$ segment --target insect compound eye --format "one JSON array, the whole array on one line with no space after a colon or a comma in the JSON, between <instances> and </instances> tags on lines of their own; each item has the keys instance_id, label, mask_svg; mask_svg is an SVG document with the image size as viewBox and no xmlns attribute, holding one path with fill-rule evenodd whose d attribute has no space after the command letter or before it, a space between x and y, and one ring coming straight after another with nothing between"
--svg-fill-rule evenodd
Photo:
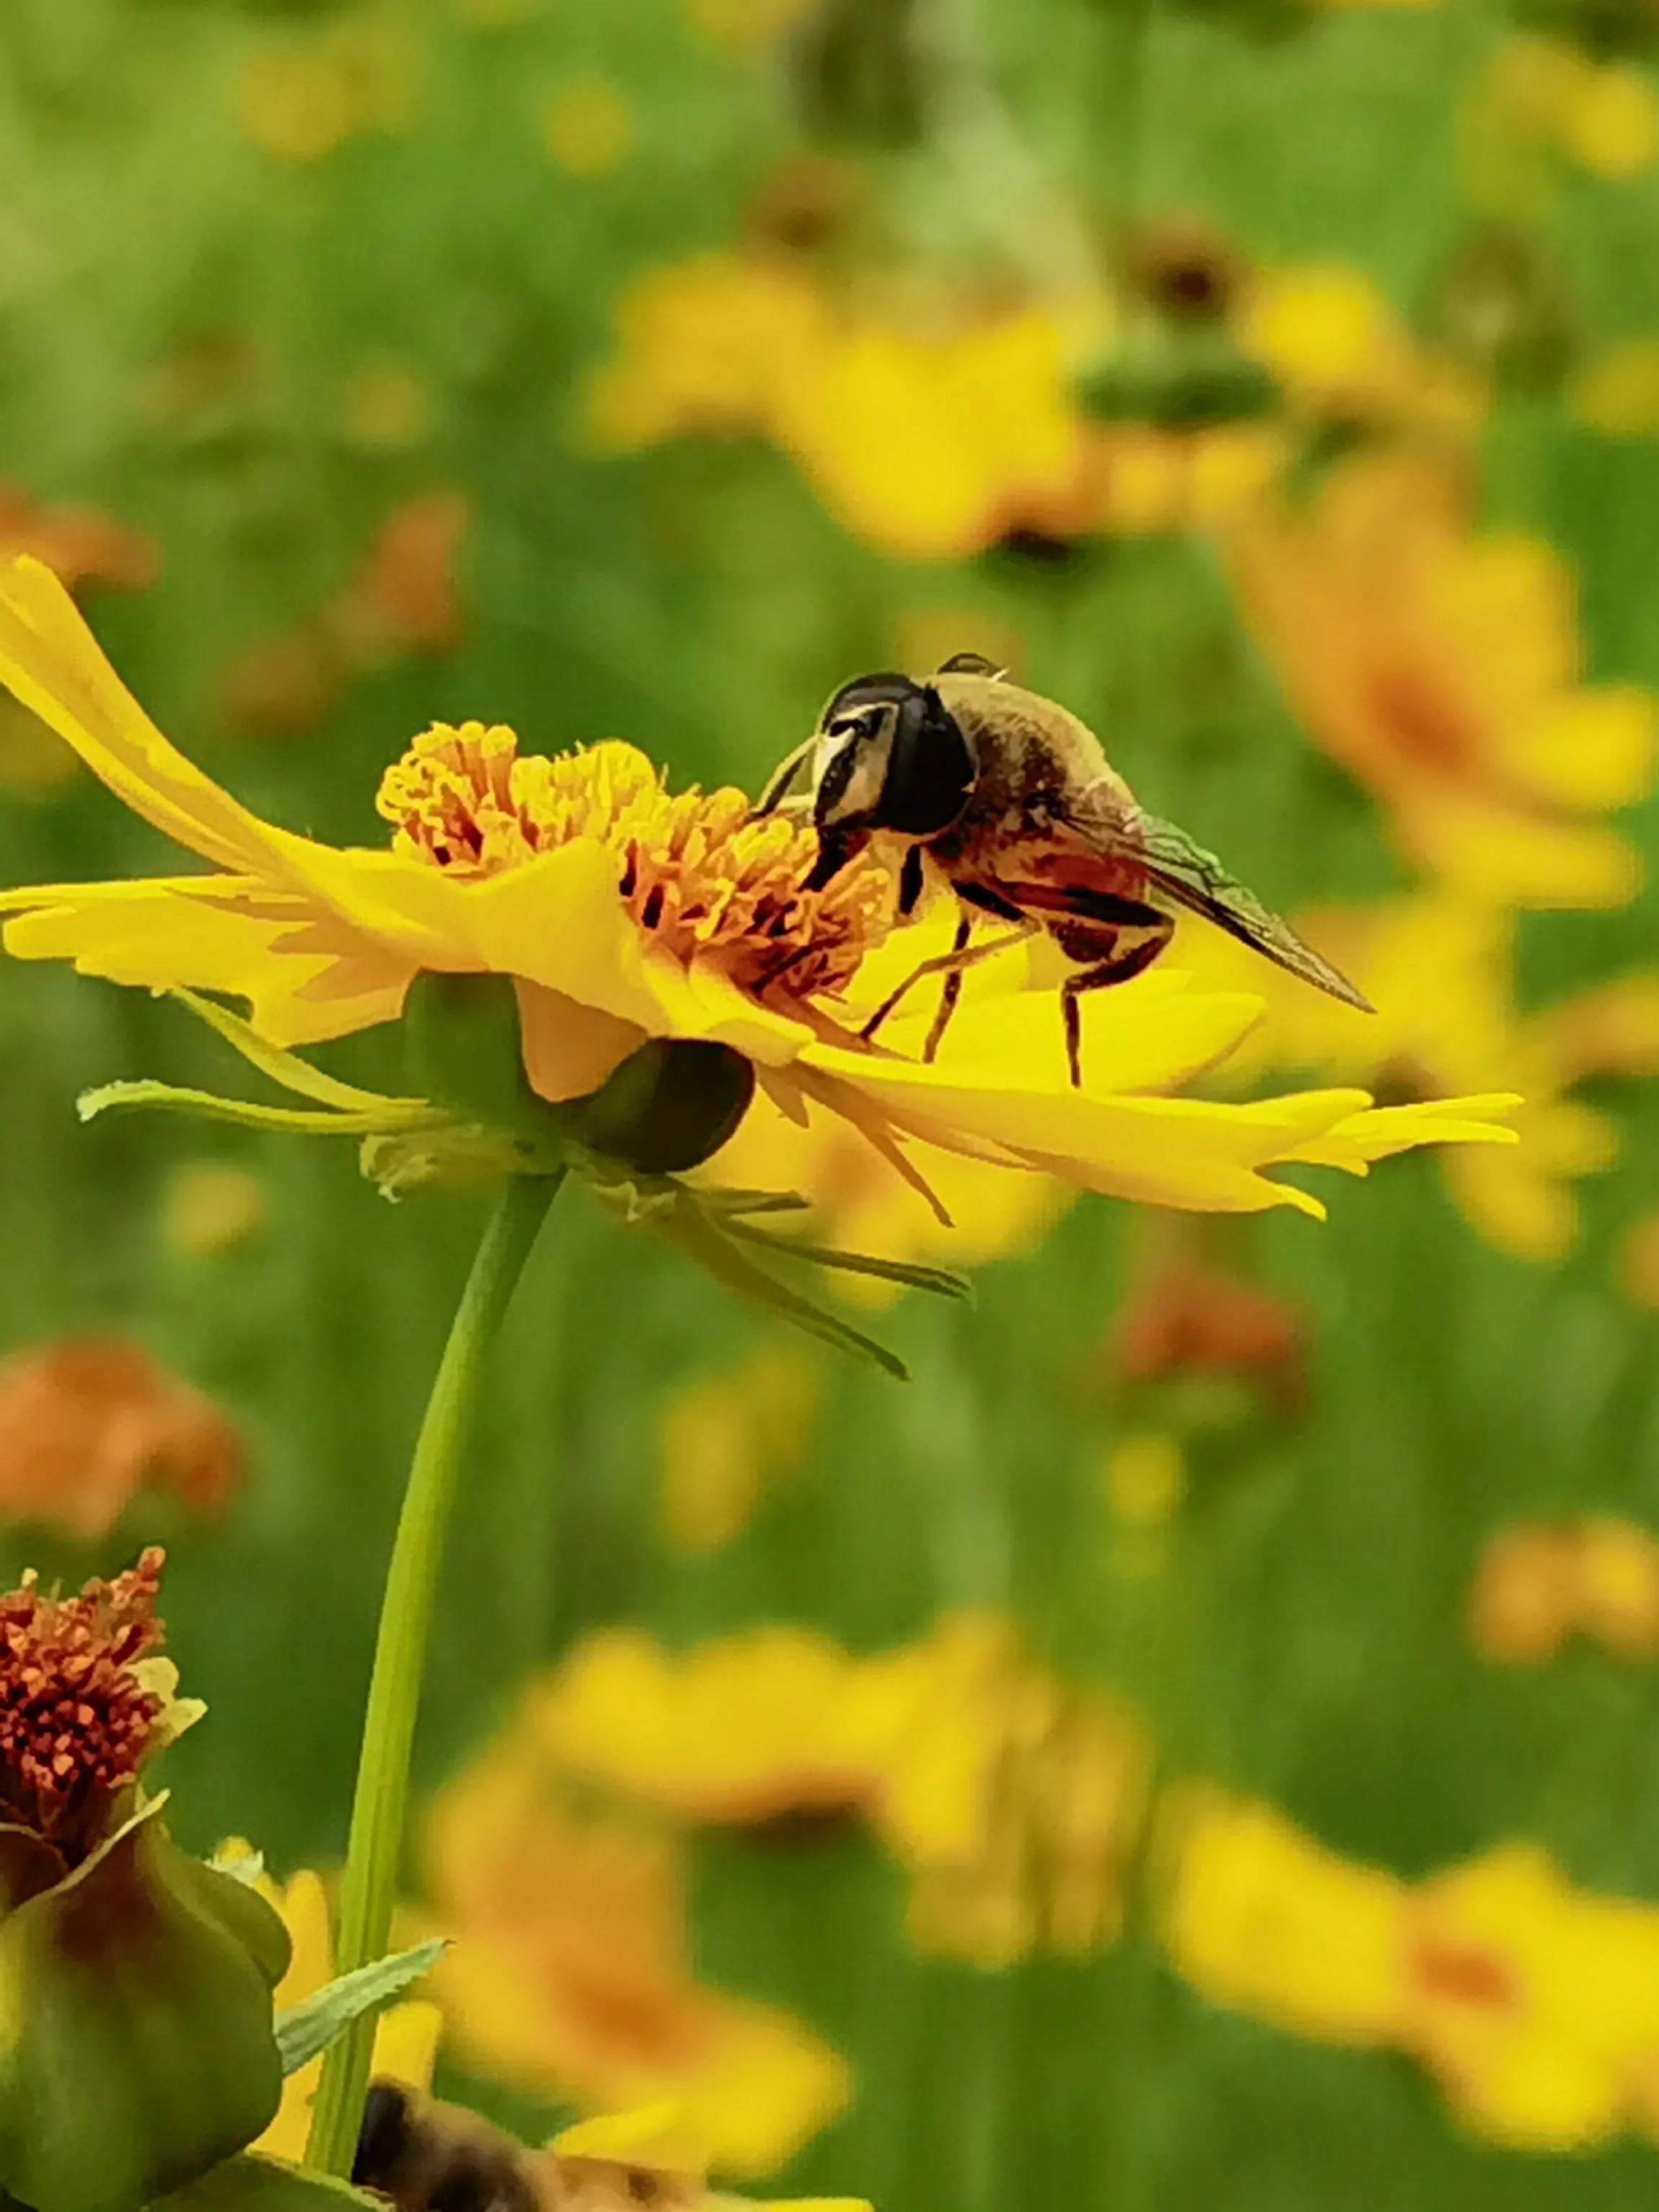
<instances>
[{"instance_id":1,"label":"insect compound eye","mask_svg":"<svg viewBox=\"0 0 1659 2212\"><path fill-rule=\"evenodd\" d=\"M938 835L953 823L962 813L975 777L974 755L958 723L931 686L916 686L897 707L879 813L881 826L921 838Z\"/></svg>"}]
</instances>

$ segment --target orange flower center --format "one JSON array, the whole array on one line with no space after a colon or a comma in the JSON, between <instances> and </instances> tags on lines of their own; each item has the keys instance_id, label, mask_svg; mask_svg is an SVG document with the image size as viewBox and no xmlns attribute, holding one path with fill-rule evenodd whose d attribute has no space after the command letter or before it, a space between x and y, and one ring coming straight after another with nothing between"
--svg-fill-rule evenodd
<instances>
[{"instance_id":1,"label":"orange flower center","mask_svg":"<svg viewBox=\"0 0 1659 2212\"><path fill-rule=\"evenodd\" d=\"M486 878L582 838L600 842L617 855L618 891L638 927L681 963L711 959L742 987L757 992L775 982L797 999L843 990L866 953L885 937L892 910L891 872L874 856L852 859L823 889L806 888L819 854L817 832L779 814L755 817L749 799L735 788L669 794L650 761L633 746L613 740L561 757L520 756L512 730L472 723L431 727L383 777L377 811L394 825L393 849L461 877Z\"/></svg>"},{"instance_id":2,"label":"orange flower center","mask_svg":"<svg viewBox=\"0 0 1659 2212\"><path fill-rule=\"evenodd\" d=\"M143 1553L137 1566L111 1581L90 1580L78 1597L63 1601L41 1597L32 1572L16 1591L0 1598L0 1820L27 1829L55 1845L72 1869L103 1839L112 1801L136 1779L150 1743L162 1702L134 1674L135 1663L161 1643L163 1632L153 1612L165 1554L154 1547Z\"/></svg>"}]
</instances>

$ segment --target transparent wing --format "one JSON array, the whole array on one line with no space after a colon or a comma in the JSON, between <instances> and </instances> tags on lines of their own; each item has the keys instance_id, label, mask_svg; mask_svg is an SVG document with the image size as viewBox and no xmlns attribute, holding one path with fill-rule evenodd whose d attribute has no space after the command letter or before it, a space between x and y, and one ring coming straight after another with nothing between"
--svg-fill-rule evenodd
<instances>
[{"instance_id":1,"label":"transparent wing","mask_svg":"<svg viewBox=\"0 0 1659 2212\"><path fill-rule=\"evenodd\" d=\"M1226 870L1221 862L1176 826L1134 807L1120 805L1097 787L1074 816L1074 827L1110 853L1139 859L1150 884L1178 905L1200 915L1291 974L1363 1012L1375 1011L1362 993Z\"/></svg>"}]
</instances>

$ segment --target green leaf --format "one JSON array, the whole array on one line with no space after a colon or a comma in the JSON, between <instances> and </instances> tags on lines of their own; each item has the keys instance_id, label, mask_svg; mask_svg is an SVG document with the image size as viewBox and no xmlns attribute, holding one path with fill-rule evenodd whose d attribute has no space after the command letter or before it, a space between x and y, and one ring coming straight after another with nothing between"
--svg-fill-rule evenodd
<instances>
[{"instance_id":1,"label":"green leaf","mask_svg":"<svg viewBox=\"0 0 1659 2212\"><path fill-rule=\"evenodd\" d=\"M365 2014L379 2012L429 1972L447 1947L444 1939L433 1939L342 1976L278 2016L276 2031L284 2076L292 2075L325 2049L350 2021Z\"/></svg>"},{"instance_id":2,"label":"green leaf","mask_svg":"<svg viewBox=\"0 0 1659 2212\"><path fill-rule=\"evenodd\" d=\"M229 2158L185 2187L155 2201L152 2212L385 2212L384 2200L369 2195L336 2178L256 2153Z\"/></svg>"}]
</instances>

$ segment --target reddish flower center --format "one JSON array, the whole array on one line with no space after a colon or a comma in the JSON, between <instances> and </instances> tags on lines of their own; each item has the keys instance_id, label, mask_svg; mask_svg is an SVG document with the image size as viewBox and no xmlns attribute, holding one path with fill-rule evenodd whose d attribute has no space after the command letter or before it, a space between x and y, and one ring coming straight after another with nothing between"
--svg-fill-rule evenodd
<instances>
[{"instance_id":1,"label":"reddish flower center","mask_svg":"<svg viewBox=\"0 0 1659 2212\"><path fill-rule=\"evenodd\" d=\"M103 1840L112 1802L135 1781L150 1744L162 1702L134 1672L137 1663L161 1643L164 1631L153 1613L165 1554L152 1547L135 1567L111 1582L92 1579L76 1598L42 1597L32 1572L18 1590L0 1598L0 1820L24 1827L54 1844L72 1869Z\"/></svg>"}]
</instances>

